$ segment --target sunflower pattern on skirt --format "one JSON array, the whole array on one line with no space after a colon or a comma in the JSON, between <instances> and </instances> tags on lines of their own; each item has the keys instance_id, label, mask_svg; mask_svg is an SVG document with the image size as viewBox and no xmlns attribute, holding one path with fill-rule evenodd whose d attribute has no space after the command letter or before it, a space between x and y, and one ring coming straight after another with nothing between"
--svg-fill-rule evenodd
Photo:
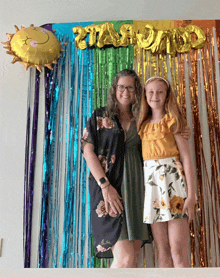
<instances>
[{"instance_id":1,"label":"sunflower pattern on skirt","mask_svg":"<svg viewBox=\"0 0 220 278\"><path fill-rule=\"evenodd\" d=\"M172 157L173 158L168 158L153 160L148 160L144 161L145 187L144 217L144 223L149 223L162 222L180 218L187 217L186 214L182 216L182 211L184 204L184 202L187 197L187 190L185 178L183 168L181 163L178 158Z\"/></svg>"}]
</instances>

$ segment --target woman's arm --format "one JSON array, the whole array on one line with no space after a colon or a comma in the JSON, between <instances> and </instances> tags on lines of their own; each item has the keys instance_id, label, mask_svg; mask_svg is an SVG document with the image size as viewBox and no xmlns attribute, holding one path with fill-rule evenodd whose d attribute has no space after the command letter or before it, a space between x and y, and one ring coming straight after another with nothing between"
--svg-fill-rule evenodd
<instances>
[{"instance_id":1,"label":"woman's arm","mask_svg":"<svg viewBox=\"0 0 220 278\"><path fill-rule=\"evenodd\" d=\"M182 215L184 215L186 211L188 212L188 216L189 222L193 219L194 215L194 209L196 200L195 197L195 191L194 176L194 172L193 165L191 160L189 144L187 140L183 138L180 134L174 134L175 138L180 154L180 158L183 165L184 170L188 189L188 196L186 200L183 208Z\"/></svg>"},{"instance_id":2,"label":"woman's arm","mask_svg":"<svg viewBox=\"0 0 220 278\"><path fill-rule=\"evenodd\" d=\"M108 186L109 182L110 181L106 181L105 183L101 185L102 191L103 196L105 204L106 211L108 214L110 209L109 204L116 215L122 213L123 207L123 206L120 200L122 199L115 188L111 185ZM97 181L99 181L102 177L106 177L106 175L102 167L98 158L94 152L94 148L92 144L88 143L87 142L84 146L83 151L84 156L86 160L88 167L89 167L92 174L96 180Z\"/></svg>"},{"instance_id":3,"label":"woman's arm","mask_svg":"<svg viewBox=\"0 0 220 278\"><path fill-rule=\"evenodd\" d=\"M191 136L191 131L189 127L187 125L184 129L184 130L181 131L180 135L186 139L187 140L189 140Z\"/></svg>"}]
</instances>

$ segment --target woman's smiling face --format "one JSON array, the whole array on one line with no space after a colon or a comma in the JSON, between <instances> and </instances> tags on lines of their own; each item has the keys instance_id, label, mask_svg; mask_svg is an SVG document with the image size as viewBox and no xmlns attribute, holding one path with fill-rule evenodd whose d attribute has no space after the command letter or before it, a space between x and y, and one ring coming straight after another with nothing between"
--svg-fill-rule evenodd
<instances>
[{"instance_id":1,"label":"woman's smiling face","mask_svg":"<svg viewBox=\"0 0 220 278\"><path fill-rule=\"evenodd\" d=\"M146 97L148 105L152 108L150 109L164 109L165 107L165 103L167 96L167 86L164 81L158 80L154 80L146 85Z\"/></svg>"},{"instance_id":2,"label":"woman's smiling face","mask_svg":"<svg viewBox=\"0 0 220 278\"><path fill-rule=\"evenodd\" d=\"M129 76L123 76L119 78L116 89L116 98L118 102L119 108L119 109L123 107L123 108L131 105L133 102L135 98L135 81L133 77Z\"/></svg>"}]
</instances>

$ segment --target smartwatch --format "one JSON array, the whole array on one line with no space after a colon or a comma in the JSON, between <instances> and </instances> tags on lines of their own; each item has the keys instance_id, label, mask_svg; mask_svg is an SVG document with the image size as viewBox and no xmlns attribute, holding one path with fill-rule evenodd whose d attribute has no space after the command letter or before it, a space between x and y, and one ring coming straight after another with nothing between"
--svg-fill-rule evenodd
<instances>
[{"instance_id":1,"label":"smartwatch","mask_svg":"<svg viewBox=\"0 0 220 278\"><path fill-rule=\"evenodd\" d=\"M103 177L97 182L99 186L102 184L103 184L107 181L109 180L105 177Z\"/></svg>"}]
</instances>

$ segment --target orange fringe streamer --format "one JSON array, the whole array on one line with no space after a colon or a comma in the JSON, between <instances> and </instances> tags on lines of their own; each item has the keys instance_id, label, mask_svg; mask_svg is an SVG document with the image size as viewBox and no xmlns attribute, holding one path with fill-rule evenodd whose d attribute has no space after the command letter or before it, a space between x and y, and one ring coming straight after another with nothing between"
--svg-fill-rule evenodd
<instances>
[{"instance_id":1,"label":"orange fringe streamer","mask_svg":"<svg viewBox=\"0 0 220 278\"><path fill-rule=\"evenodd\" d=\"M219 110L218 96L220 93L217 89L217 84L220 78L216 65L219 65L219 58L220 52L219 39L215 38L217 42L217 52L218 60L216 60L216 54L214 50L214 38L215 34L211 30L207 30L207 40L203 49L196 50L192 50L187 54L177 54L175 58L166 53L154 54L139 48L137 51L137 58L134 67L137 71L144 85L145 80L151 76L156 75L163 76L171 81L184 117L186 117L186 107L191 107L193 128L194 150L196 174L197 193L198 199L194 220L190 225L191 255L191 267L220 267L220 185L219 181L220 173L220 133ZM211 168L204 151L207 150L207 137L209 140ZM209 134L202 134L204 117L205 113L207 114L206 123ZM191 103L186 104L186 80L189 85L189 90ZM202 95L205 102L202 107L206 106L206 112L201 109Z\"/></svg>"}]
</instances>

